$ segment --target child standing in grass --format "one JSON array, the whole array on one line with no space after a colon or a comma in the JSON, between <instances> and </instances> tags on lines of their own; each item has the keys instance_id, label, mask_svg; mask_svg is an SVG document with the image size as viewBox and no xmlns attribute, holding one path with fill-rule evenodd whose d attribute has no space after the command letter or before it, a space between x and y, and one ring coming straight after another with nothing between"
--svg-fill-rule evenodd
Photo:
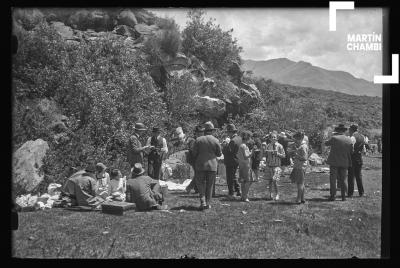
<instances>
[{"instance_id":1,"label":"child standing in grass","mask_svg":"<svg viewBox=\"0 0 400 268\"><path fill-rule=\"evenodd\" d=\"M307 165L308 151L308 147L307 143L304 139L304 135L302 132L298 132L292 137L295 139L296 149L294 153L293 160L294 164L292 172L290 178L292 182L296 183L298 191L297 192L297 196L296 203L298 204L305 203L304 195L305 191L304 183L305 177L305 173Z\"/></svg>"},{"instance_id":2,"label":"child standing in grass","mask_svg":"<svg viewBox=\"0 0 400 268\"><path fill-rule=\"evenodd\" d=\"M275 197L275 201L279 200L279 194L278 190L277 183L280 179L281 173L282 172L281 167L281 159L285 157L285 154L283 146L277 142L277 134L273 132L270 135L270 143L266 147L265 152L266 160L266 164L264 176L269 185L269 194L268 199L273 199L272 195L273 187L276 193Z\"/></svg>"},{"instance_id":3,"label":"child standing in grass","mask_svg":"<svg viewBox=\"0 0 400 268\"><path fill-rule=\"evenodd\" d=\"M122 176L121 171L117 169L113 169L110 175L111 180L110 183L110 198L111 200L120 201L125 201L126 183L126 178Z\"/></svg>"}]
</instances>

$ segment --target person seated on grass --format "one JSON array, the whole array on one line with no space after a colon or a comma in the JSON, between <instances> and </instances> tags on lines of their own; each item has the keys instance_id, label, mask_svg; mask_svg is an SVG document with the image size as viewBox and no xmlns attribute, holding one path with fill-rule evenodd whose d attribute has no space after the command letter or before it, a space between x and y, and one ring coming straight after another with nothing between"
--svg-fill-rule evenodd
<instances>
[{"instance_id":1,"label":"person seated on grass","mask_svg":"<svg viewBox=\"0 0 400 268\"><path fill-rule=\"evenodd\" d=\"M294 161L293 169L290 175L290 178L292 182L296 183L297 187L297 195L296 204L305 203L304 195L305 191L304 183L306 171L308 154L308 148L307 143L304 139L304 135L302 132L298 132L292 137L295 139L296 149L293 153L293 163Z\"/></svg>"},{"instance_id":2,"label":"person seated on grass","mask_svg":"<svg viewBox=\"0 0 400 268\"><path fill-rule=\"evenodd\" d=\"M97 182L95 178L96 169L94 165L90 165L84 170L82 170L75 173L69 178L67 180L62 190L63 195L67 196L72 199L71 205L84 206L89 206L91 201L95 197L98 190L97 187Z\"/></svg>"},{"instance_id":3,"label":"person seated on grass","mask_svg":"<svg viewBox=\"0 0 400 268\"><path fill-rule=\"evenodd\" d=\"M109 190L110 196L106 199L110 200L117 201L125 201L126 196L125 191L126 193L126 177L122 177L122 175L119 169L113 169L110 174L110 183L109 187L110 191Z\"/></svg>"},{"instance_id":4,"label":"person seated on grass","mask_svg":"<svg viewBox=\"0 0 400 268\"><path fill-rule=\"evenodd\" d=\"M166 206L162 206L163 196L161 191L161 187L158 180L155 180L148 176L144 175L145 171L140 163L135 163L132 170L132 174L131 178L127 180L126 185L126 201L129 202L135 203L138 211L161 210L166 209Z\"/></svg>"},{"instance_id":5,"label":"person seated on grass","mask_svg":"<svg viewBox=\"0 0 400 268\"><path fill-rule=\"evenodd\" d=\"M109 174L106 172L106 168L108 168L102 163L97 163L96 166L96 170L95 177L97 181L97 191L96 193L97 195L103 197L101 198L106 198L109 194L109 190L110 178Z\"/></svg>"}]
</instances>

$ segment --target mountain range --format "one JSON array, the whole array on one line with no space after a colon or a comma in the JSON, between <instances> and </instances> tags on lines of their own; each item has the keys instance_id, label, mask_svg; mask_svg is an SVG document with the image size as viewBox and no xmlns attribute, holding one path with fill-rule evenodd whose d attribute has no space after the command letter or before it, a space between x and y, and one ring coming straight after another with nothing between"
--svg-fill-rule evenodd
<instances>
[{"instance_id":1,"label":"mountain range","mask_svg":"<svg viewBox=\"0 0 400 268\"><path fill-rule=\"evenodd\" d=\"M310 87L320 89L331 90L353 95L382 96L382 89L381 85L359 78L357 78L348 72L328 70L303 61L296 62L285 58L279 58L262 61L250 60L243 60L242 67L243 71L252 71L254 77L262 77L266 79L271 79L277 82L297 86Z\"/></svg>"}]
</instances>

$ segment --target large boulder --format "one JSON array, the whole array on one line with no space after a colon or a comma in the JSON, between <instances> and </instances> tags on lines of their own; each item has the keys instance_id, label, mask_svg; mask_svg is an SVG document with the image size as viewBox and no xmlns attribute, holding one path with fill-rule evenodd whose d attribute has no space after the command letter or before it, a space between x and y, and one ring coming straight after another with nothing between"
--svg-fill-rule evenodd
<instances>
[{"instance_id":1,"label":"large boulder","mask_svg":"<svg viewBox=\"0 0 400 268\"><path fill-rule=\"evenodd\" d=\"M57 32L59 34L65 39L76 39L73 29L71 27L67 26L63 23L58 21L52 21L50 24Z\"/></svg>"},{"instance_id":2,"label":"large boulder","mask_svg":"<svg viewBox=\"0 0 400 268\"><path fill-rule=\"evenodd\" d=\"M75 12L71 15L67 21L67 25L68 25L75 29L83 30L92 29L96 31L107 31L112 30L115 25L114 21L105 11L99 10L91 10L83 9Z\"/></svg>"},{"instance_id":3,"label":"large boulder","mask_svg":"<svg viewBox=\"0 0 400 268\"><path fill-rule=\"evenodd\" d=\"M219 99L210 97L208 96L201 96L195 95L194 97L196 109L199 113L211 118L217 118L225 114L226 110L226 106L225 102Z\"/></svg>"},{"instance_id":4,"label":"large boulder","mask_svg":"<svg viewBox=\"0 0 400 268\"><path fill-rule=\"evenodd\" d=\"M120 25L125 25L131 27L135 27L136 24L138 24L137 20L133 12L129 10L122 10L117 17L117 24Z\"/></svg>"},{"instance_id":5,"label":"large boulder","mask_svg":"<svg viewBox=\"0 0 400 268\"><path fill-rule=\"evenodd\" d=\"M191 168L190 164L187 163L187 156L188 150L183 150L170 155L164 162L172 171L172 174L170 179L179 182L177 183L182 183L187 179L192 179L194 175L193 169Z\"/></svg>"},{"instance_id":6,"label":"large boulder","mask_svg":"<svg viewBox=\"0 0 400 268\"><path fill-rule=\"evenodd\" d=\"M133 28L125 25L119 25L114 28L113 33L115 33L119 35L127 36L128 37L133 37L131 38L135 39L139 37L139 33Z\"/></svg>"},{"instance_id":7,"label":"large boulder","mask_svg":"<svg viewBox=\"0 0 400 268\"><path fill-rule=\"evenodd\" d=\"M152 35L159 30L158 26L154 25L138 24L134 26L135 30L142 35L148 36Z\"/></svg>"},{"instance_id":8,"label":"large boulder","mask_svg":"<svg viewBox=\"0 0 400 268\"><path fill-rule=\"evenodd\" d=\"M231 77L231 81L237 84L241 81L244 71L242 71L240 66L237 62L233 62L231 66L228 71L228 73Z\"/></svg>"},{"instance_id":9,"label":"large boulder","mask_svg":"<svg viewBox=\"0 0 400 268\"><path fill-rule=\"evenodd\" d=\"M42 139L38 139L34 141L28 141L21 146L13 155L13 184L16 195L23 194L30 192L35 190L42 181L44 177L44 174L41 174L40 169L42 165L43 158L44 158L49 147L46 141L43 141Z\"/></svg>"},{"instance_id":10,"label":"large boulder","mask_svg":"<svg viewBox=\"0 0 400 268\"><path fill-rule=\"evenodd\" d=\"M174 57L166 61L164 64L165 67L168 72L179 70L187 69L190 65L190 59L183 54L181 53L176 53L178 54Z\"/></svg>"},{"instance_id":11,"label":"large boulder","mask_svg":"<svg viewBox=\"0 0 400 268\"><path fill-rule=\"evenodd\" d=\"M151 25L155 23L156 18L150 13L143 9L135 9L134 12L136 18L138 23L142 23L144 24Z\"/></svg>"}]
</instances>

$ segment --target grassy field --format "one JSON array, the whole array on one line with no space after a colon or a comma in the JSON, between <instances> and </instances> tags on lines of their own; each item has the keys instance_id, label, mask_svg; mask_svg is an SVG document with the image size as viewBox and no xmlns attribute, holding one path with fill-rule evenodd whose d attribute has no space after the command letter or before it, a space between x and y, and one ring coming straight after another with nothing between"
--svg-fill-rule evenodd
<instances>
[{"instance_id":1,"label":"grassy field","mask_svg":"<svg viewBox=\"0 0 400 268\"><path fill-rule=\"evenodd\" d=\"M205 211L198 211L199 200L196 194L170 192L166 200L169 207L169 211L143 212L127 211L124 216L107 215L100 212L77 212L56 208L45 211L19 213L20 221L19 229L13 233L13 256L21 258L180 258L184 256L195 258L350 258L354 256L361 258L380 258L381 224L381 196L382 180L381 157L364 157L363 178L366 197L359 197L355 191L355 197L346 201L326 202L329 195L329 173L309 173L306 179L306 204L295 205L296 188L286 175L280 182L281 201L265 201L265 182L254 183L250 190L250 203L226 200L227 188L222 181L218 183L216 189L217 197L213 199L212 209Z\"/></svg>"}]
</instances>

